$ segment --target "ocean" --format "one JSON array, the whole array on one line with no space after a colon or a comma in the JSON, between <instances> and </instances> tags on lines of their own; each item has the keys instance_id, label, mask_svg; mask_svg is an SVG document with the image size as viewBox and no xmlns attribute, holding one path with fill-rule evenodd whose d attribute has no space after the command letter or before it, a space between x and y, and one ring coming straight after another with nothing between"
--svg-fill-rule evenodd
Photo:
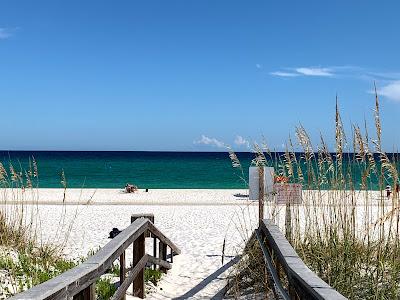
<instances>
[{"instance_id":1,"label":"ocean","mask_svg":"<svg viewBox=\"0 0 400 300\"><path fill-rule=\"evenodd\" d=\"M148 152L136 151L132 152L106 151L0 151L0 160L8 170L10 160L17 171L27 169L29 165L29 158L34 157L38 166L39 188L61 188L61 174L64 170L68 188L122 188L127 183L136 184L139 188L172 189L178 188L185 189L218 189L245 188L243 181L239 178L238 173L232 166L228 153L218 152ZM254 155L250 153L238 153L243 165L248 167Z\"/></svg>"},{"instance_id":2,"label":"ocean","mask_svg":"<svg viewBox=\"0 0 400 300\"><path fill-rule=\"evenodd\" d=\"M61 188L61 173L64 172L68 188L122 188L126 183L135 184L140 188L159 189L235 189L246 188L239 170L232 167L231 161L227 152L156 152L134 151L130 152L110 151L0 151L0 160L9 171L10 161L17 171L28 169L29 163L29 158L34 157L38 165L39 181L38 186L42 188ZM242 164L246 181L248 176L248 169L254 157L254 153L244 152L236 153ZM360 182L360 175L354 172L354 179L356 189ZM377 189L377 178L371 178L371 187Z\"/></svg>"}]
</instances>

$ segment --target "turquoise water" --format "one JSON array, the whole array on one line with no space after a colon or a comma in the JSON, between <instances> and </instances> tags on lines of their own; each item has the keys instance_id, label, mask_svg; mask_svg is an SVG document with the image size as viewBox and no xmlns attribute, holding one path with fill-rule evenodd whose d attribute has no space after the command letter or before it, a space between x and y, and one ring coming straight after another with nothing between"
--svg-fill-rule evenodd
<instances>
[{"instance_id":1,"label":"turquoise water","mask_svg":"<svg viewBox=\"0 0 400 300\"><path fill-rule=\"evenodd\" d=\"M0 151L0 160L8 170L11 161L16 171L28 168L29 158L33 156L37 160L39 175L39 187L46 188L58 188L62 187L60 174L64 170L67 181L67 187L74 188L121 188L127 183L135 184L140 188L191 188L218 189L241 188L246 187L241 179L239 170L233 168L227 152L95 152L91 151L79 152L49 151ZM255 154L242 152L237 154L245 171L245 176L247 180L249 166ZM360 187L360 175L357 170L358 166L346 164L352 168L353 180L356 184L355 189ZM370 188L377 189L377 178L372 176L370 180ZM295 155L300 157L301 153Z\"/></svg>"},{"instance_id":2,"label":"turquoise water","mask_svg":"<svg viewBox=\"0 0 400 300\"><path fill-rule=\"evenodd\" d=\"M60 176L63 169L67 180L67 186L71 188L79 188L83 187L94 188L121 188L127 183L135 184L140 188L207 188L211 189L230 188L244 188L243 183L237 175L237 170L232 168L228 153L214 152L91 152L37 151L1 151L0 160L5 166L9 166L10 159L15 169L28 168L29 157L34 156L38 166L39 178L39 188L62 188ZM250 161L254 156L250 153L238 153L244 165L250 165Z\"/></svg>"}]
</instances>

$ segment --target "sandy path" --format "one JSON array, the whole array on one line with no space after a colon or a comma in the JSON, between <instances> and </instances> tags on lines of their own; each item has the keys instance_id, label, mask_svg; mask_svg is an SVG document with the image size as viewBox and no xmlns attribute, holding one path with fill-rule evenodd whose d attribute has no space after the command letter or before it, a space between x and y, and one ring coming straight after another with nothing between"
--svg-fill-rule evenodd
<instances>
[{"instance_id":1,"label":"sandy path","mask_svg":"<svg viewBox=\"0 0 400 300\"><path fill-rule=\"evenodd\" d=\"M180 248L183 253L174 258L173 268L163 277L156 290L147 295L147 299L221 299L227 276L231 270L230 268L234 263L233 259L241 251L243 233L251 231L250 223L256 224L256 206L252 205L243 211L243 205L228 205L226 201L237 202L231 191L213 192L207 199L205 190L198 191L184 191L183 194L187 195L186 202L179 202L175 204L164 203L160 205L120 205L115 203L111 205L100 203L103 205L30 205L26 206L26 211L39 210L41 241L58 243L62 242L66 232L70 233L64 249L65 254L71 257L85 256L89 251L103 246L109 241L108 236L110 230L114 227L122 229L129 225L131 214L144 213L154 213L156 226ZM221 261L222 247L225 236L227 236L224 265ZM127 259L129 264L132 256L131 246L127 251ZM175 192L168 195L172 201L180 195ZM147 240L147 250L151 255L151 248L152 240ZM195 201L207 201L207 205L202 204ZM224 199L218 198L219 194L226 195ZM106 195L101 196L106 200Z\"/></svg>"},{"instance_id":2,"label":"sandy path","mask_svg":"<svg viewBox=\"0 0 400 300\"><path fill-rule=\"evenodd\" d=\"M71 205L62 205L63 191L59 189L41 189L35 193L5 190L0 191L0 197L8 203L20 203L21 196L26 203L33 202L42 204L25 206L25 212L35 211L39 216L36 220L39 225L38 231L42 233L41 240L45 242L60 243L64 241L63 237L69 232L64 251L70 257L86 256L90 250L94 250L105 245L109 241L108 235L113 226L122 229L129 225L131 214L146 213L154 213L156 226L182 250L182 254L174 258L173 268L163 277L156 290L147 295L149 299L220 299L232 264L232 259L240 252L243 243L257 223L258 211L257 201L246 201L244 190L153 190L147 193L142 191L135 194L125 194L113 189L87 190L68 190L65 202ZM292 215L303 221L306 215L314 214L318 217L325 214L328 206L337 206L329 201L332 192L324 192L322 205L318 205L311 211L302 205L294 206ZM371 192L371 204L364 208L365 196L361 192L356 199L359 225L361 229L366 212L372 216L376 215L379 198L377 192ZM284 223L285 207L272 205L266 202L265 217L274 212L276 222L282 227ZM222 246L225 236L227 239L224 264L221 263ZM303 192L303 197L312 204L313 192ZM133 256L131 246L127 251L128 264ZM387 212L391 209L391 200L385 199ZM15 208L15 205L0 205L4 209ZM365 226L370 226L374 220L370 217ZM342 201L348 202L350 198L343 194ZM150 239L146 246L152 245ZM147 250L151 255L151 248Z\"/></svg>"}]
</instances>

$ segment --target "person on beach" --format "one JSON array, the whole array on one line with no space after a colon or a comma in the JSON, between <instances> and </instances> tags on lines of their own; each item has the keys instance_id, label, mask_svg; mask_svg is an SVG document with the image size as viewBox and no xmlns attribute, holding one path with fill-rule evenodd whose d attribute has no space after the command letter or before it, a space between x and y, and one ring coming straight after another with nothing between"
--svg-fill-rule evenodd
<instances>
[{"instance_id":1,"label":"person on beach","mask_svg":"<svg viewBox=\"0 0 400 300\"><path fill-rule=\"evenodd\" d=\"M390 198L391 193L391 189L390 185L387 185L386 188L386 192L387 198Z\"/></svg>"},{"instance_id":2,"label":"person on beach","mask_svg":"<svg viewBox=\"0 0 400 300\"><path fill-rule=\"evenodd\" d=\"M128 193L133 193L138 190L136 186L134 185L132 185L128 183L125 186L125 191Z\"/></svg>"}]
</instances>

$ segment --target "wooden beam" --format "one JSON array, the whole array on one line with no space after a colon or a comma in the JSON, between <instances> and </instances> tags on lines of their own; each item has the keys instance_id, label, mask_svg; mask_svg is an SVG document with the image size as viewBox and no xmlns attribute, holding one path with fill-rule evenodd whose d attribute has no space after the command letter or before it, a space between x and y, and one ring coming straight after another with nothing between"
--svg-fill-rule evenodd
<instances>
[{"instance_id":1,"label":"wooden beam","mask_svg":"<svg viewBox=\"0 0 400 300\"><path fill-rule=\"evenodd\" d=\"M125 280L123 281L118 289L111 299L112 300L118 300L125 296L128 289L131 284L145 267L149 259L149 258L148 254L142 257L142 258L132 269L129 273Z\"/></svg>"},{"instance_id":2,"label":"wooden beam","mask_svg":"<svg viewBox=\"0 0 400 300\"><path fill-rule=\"evenodd\" d=\"M167 260L167 245L161 241L159 243L159 259L165 261ZM160 271L164 273L166 273L167 269L160 265Z\"/></svg>"},{"instance_id":3,"label":"wooden beam","mask_svg":"<svg viewBox=\"0 0 400 300\"><path fill-rule=\"evenodd\" d=\"M135 240L133 244L133 266L136 266L145 255L145 234L143 233L140 237ZM143 299L145 295L144 278L144 269L141 269L133 282L133 295L135 296Z\"/></svg>"},{"instance_id":4,"label":"wooden beam","mask_svg":"<svg viewBox=\"0 0 400 300\"><path fill-rule=\"evenodd\" d=\"M148 256L148 261L156 265L157 265L161 266L166 269L170 269L172 268L171 264L166 261L159 258L158 258L152 256Z\"/></svg>"},{"instance_id":5,"label":"wooden beam","mask_svg":"<svg viewBox=\"0 0 400 300\"><path fill-rule=\"evenodd\" d=\"M265 167L261 166L259 168L259 224L260 226L264 218L264 168Z\"/></svg>"},{"instance_id":6,"label":"wooden beam","mask_svg":"<svg viewBox=\"0 0 400 300\"><path fill-rule=\"evenodd\" d=\"M176 254L180 254L181 252L181 250L169 239L151 223L149 223L148 226L149 229L152 234L153 234L161 241L165 244L172 248L173 252Z\"/></svg>"},{"instance_id":7,"label":"wooden beam","mask_svg":"<svg viewBox=\"0 0 400 300\"><path fill-rule=\"evenodd\" d=\"M120 259L120 286L122 285L125 280L126 274L125 254L125 251L121 254ZM121 297L120 298L121 300L125 300L126 298L125 294Z\"/></svg>"},{"instance_id":8,"label":"wooden beam","mask_svg":"<svg viewBox=\"0 0 400 300\"><path fill-rule=\"evenodd\" d=\"M148 213L145 214L143 213L139 214L132 214L131 217L131 223L132 223L138 219L143 218L147 219L154 224L155 223L154 214ZM150 237L150 232L146 232L146 237Z\"/></svg>"},{"instance_id":9,"label":"wooden beam","mask_svg":"<svg viewBox=\"0 0 400 300\"><path fill-rule=\"evenodd\" d=\"M73 300L94 300L96 299L95 290L95 284L91 284L86 288L74 296L73 295Z\"/></svg>"},{"instance_id":10,"label":"wooden beam","mask_svg":"<svg viewBox=\"0 0 400 300\"><path fill-rule=\"evenodd\" d=\"M307 267L279 229L271 220L264 220L261 225L260 229L265 239L265 245L269 248L269 252L274 254L273 258L282 269L288 278L289 284L289 290L292 296L301 295L300 299L317 299L342 300L347 299L342 295L331 287Z\"/></svg>"},{"instance_id":11,"label":"wooden beam","mask_svg":"<svg viewBox=\"0 0 400 300\"><path fill-rule=\"evenodd\" d=\"M174 244L163 234L147 219L140 218L137 219L95 254L79 265L65 272L54 278L10 298L10 300L20 300L33 299L37 300L52 299L70 299L81 293L85 295L89 289L92 294L86 297L93 297L94 284L98 278L102 275L112 266L113 262L122 256L125 251L134 241L138 251L134 251L134 256L138 255L134 263L138 263L144 255L145 250L144 247L145 234L149 229L154 237L158 238L165 244L172 248L175 254L180 254L180 249ZM140 282L144 282L144 273L142 269L139 275L137 286L140 294L144 296L144 285ZM159 264L166 269L168 269L161 259Z\"/></svg>"}]
</instances>

